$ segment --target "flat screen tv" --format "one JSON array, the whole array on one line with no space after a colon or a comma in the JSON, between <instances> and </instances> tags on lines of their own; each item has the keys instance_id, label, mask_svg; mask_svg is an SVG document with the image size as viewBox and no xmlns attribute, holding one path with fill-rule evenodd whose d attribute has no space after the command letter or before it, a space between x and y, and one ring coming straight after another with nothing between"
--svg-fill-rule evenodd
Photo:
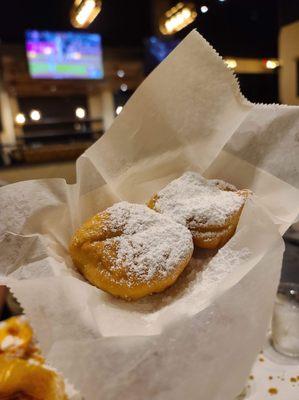
<instances>
[{"instance_id":1,"label":"flat screen tv","mask_svg":"<svg viewBox=\"0 0 299 400\"><path fill-rule=\"evenodd\" d=\"M26 50L29 67L29 71L32 78L45 79L102 79L104 75L102 55L101 36L97 34L89 33L40 31L34 30L26 30Z\"/></svg>"}]
</instances>

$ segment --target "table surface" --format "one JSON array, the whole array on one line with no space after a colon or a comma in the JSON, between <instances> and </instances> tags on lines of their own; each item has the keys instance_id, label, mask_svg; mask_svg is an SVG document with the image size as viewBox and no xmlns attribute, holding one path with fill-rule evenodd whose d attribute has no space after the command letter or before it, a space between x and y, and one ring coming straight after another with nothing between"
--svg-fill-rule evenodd
<instances>
[{"instance_id":1,"label":"table surface","mask_svg":"<svg viewBox=\"0 0 299 400\"><path fill-rule=\"evenodd\" d=\"M281 355L273 349L269 340L262 351L258 356L253 368L245 389L246 394L239 396L237 400L299 400L299 358L295 359ZM83 400L80 394L73 389L71 385L68 385L68 394L70 400Z\"/></svg>"},{"instance_id":2,"label":"table surface","mask_svg":"<svg viewBox=\"0 0 299 400\"><path fill-rule=\"evenodd\" d=\"M269 399L276 400L299 400L299 359L295 359L281 355L273 349L269 341L268 341L263 351L258 356L251 373L246 389L246 393L243 399L246 400L265 400Z\"/></svg>"}]
</instances>

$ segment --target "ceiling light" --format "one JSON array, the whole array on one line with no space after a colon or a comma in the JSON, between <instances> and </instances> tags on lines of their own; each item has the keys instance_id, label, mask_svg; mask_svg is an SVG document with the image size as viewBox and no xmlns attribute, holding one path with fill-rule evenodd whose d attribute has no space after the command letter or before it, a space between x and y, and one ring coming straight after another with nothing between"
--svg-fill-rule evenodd
<instances>
[{"instance_id":1,"label":"ceiling light","mask_svg":"<svg viewBox=\"0 0 299 400\"><path fill-rule=\"evenodd\" d=\"M40 111L36 110L32 110L30 113L30 118L34 121L39 121L41 119L41 115Z\"/></svg>"},{"instance_id":2,"label":"ceiling light","mask_svg":"<svg viewBox=\"0 0 299 400\"><path fill-rule=\"evenodd\" d=\"M86 22L91 13L95 6L95 1L93 0L86 0L86 1L81 9L75 17L77 22L80 26L83 26Z\"/></svg>"},{"instance_id":3,"label":"ceiling light","mask_svg":"<svg viewBox=\"0 0 299 400\"><path fill-rule=\"evenodd\" d=\"M118 106L116 109L116 114L119 115L123 108L123 106Z\"/></svg>"},{"instance_id":4,"label":"ceiling light","mask_svg":"<svg viewBox=\"0 0 299 400\"><path fill-rule=\"evenodd\" d=\"M181 13L182 15L185 19L189 19L191 16L191 10L188 8L183 8Z\"/></svg>"},{"instance_id":5,"label":"ceiling light","mask_svg":"<svg viewBox=\"0 0 299 400\"><path fill-rule=\"evenodd\" d=\"M75 0L71 10L71 22L74 27L79 28L85 28L89 26L100 12L102 7L102 2L99 0Z\"/></svg>"},{"instance_id":6,"label":"ceiling light","mask_svg":"<svg viewBox=\"0 0 299 400\"><path fill-rule=\"evenodd\" d=\"M18 113L15 118L15 122L20 125L23 125L26 121L25 115L22 113Z\"/></svg>"},{"instance_id":7,"label":"ceiling light","mask_svg":"<svg viewBox=\"0 0 299 400\"><path fill-rule=\"evenodd\" d=\"M224 61L228 68L233 69L235 69L237 66L237 61L234 59L225 59Z\"/></svg>"},{"instance_id":8,"label":"ceiling light","mask_svg":"<svg viewBox=\"0 0 299 400\"><path fill-rule=\"evenodd\" d=\"M201 6L200 10L203 14L204 13L208 12L208 7L204 5L205 6Z\"/></svg>"},{"instance_id":9,"label":"ceiling light","mask_svg":"<svg viewBox=\"0 0 299 400\"><path fill-rule=\"evenodd\" d=\"M81 119L85 118L86 114L86 110L85 109L81 107L77 107L75 111L75 114L77 118Z\"/></svg>"},{"instance_id":10,"label":"ceiling light","mask_svg":"<svg viewBox=\"0 0 299 400\"><path fill-rule=\"evenodd\" d=\"M266 63L266 68L269 69L277 69L275 68L279 67L279 61L275 60L267 60Z\"/></svg>"},{"instance_id":11,"label":"ceiling light","mask_svg":"<svg viewBox=\"0 0 299 400\"><path fill-rule=\"evenodd\" d=\"M123 83L122 85L121 83L120 89L122 92L126 92L128 89L128 88L127 84Z\"/></svg>"},{"instance_id":12,"label":"ceiling light","mask_svg":"<svg viewBox=\"0 0 299 400\"><path fill-rule=\"evenodd\" d=\"M118 70L117 71L117 75L119 78L123 78L125 75L125 74L124 70L120 69Z\"/></svg>"},{"instance_id":13,"label":"ceiling light","mask_svg":"<svg viewBox=\"0 0 299 400\"><path fill-rule=\"evenodd\" d=\"M197 16L195 5L192 3L187 3L185 4L181 2L175 6L170 9L164 14L160 20L159 28L162 34L166 35L170 35L181 30L187 26L195 20Z\"/></svg>"}]
</instances>

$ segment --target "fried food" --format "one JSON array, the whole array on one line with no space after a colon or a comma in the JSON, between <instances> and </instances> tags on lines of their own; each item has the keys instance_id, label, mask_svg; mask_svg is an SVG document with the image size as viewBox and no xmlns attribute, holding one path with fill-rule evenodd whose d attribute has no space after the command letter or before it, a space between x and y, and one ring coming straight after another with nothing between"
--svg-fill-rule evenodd
<instances>
[{"instance_id":1,"label":"fried food","mask_svg":"<svg viewBox=\"0 0 299 400\"><path fill-rule=\"evenodd\" d=\"M12 317L0 323L0 354L4 352L13 356L20 357L24 357L32 343L33 334L32 330L30 326L24 317Z\"/></svg>"},{"instance_id":2,"label":"fried food","mask_svg":"<svg viewBox=\"0 0 299 400\"><path fill-rule=\"evenodd\" d=\"M40 364L17 358L12 358L5 355L0 355L0 398L15 399L49 400L66 400L66 398L63 379L54 371Z\"/></svg>"},{"instance_id":3,"label":"fried food","mask_svg":"<svg viewBox=\"0 0 299 400\"><path fill-rule=\"evenodd\" d=\"M189 261L192 255L193 249L192 237L188 229L143 205L121 202L94 216L81 226L74 235L70 244L70 253L74 264L89 282L101 289L115 296L129 300L138 299L150 294L162 291L174 283Z\"/></svg>"},{"instance_id":4,"label":"fried food","mask_svg":"<svg viewBox=\"0 0 299 400\"><path fill-rule=\"evenodd\" d=\"M0 323L0 399L11 400L68 400L65 394L63 378L51 368L44 364L44 358L42 357L40 349L33 336L33 332L27 320L24 316L16 316L8 319Z\"/></svg>"},{"instance_id":5,"label":"fried food","mask_svg":"<svg viewBox=\"0 0 299 400\"><path fill-rule=\"evenodd\" d=\"M214 249L219 249L234 235L245 201L250 192L246 190L237 190L234 186L219 180L207 180L197 173L193 172L187 172L177 179L173 181L151 198L147 205L152 209L169 217L175 221L187 227L191 231L193 239L195 245L201 248Z\"/></svg>"}]
</instances>

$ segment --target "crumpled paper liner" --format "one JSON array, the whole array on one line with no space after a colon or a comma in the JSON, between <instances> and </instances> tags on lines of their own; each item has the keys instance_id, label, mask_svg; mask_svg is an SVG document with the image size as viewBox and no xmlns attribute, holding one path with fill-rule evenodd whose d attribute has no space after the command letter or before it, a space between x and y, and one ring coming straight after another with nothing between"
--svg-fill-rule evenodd
<instances>
[{"instance_id":1,"label":"crumpled paper liner","mask_svg":"<svg viewBox=\"0 0 299 400\"><path fill-rule=\"evenodd\" d=\"M192 32L143 83L131 98L106 134L77 160L77 185L69 186L61 179L21 182L2 188L0 194L2 209L0 216L1 237L0 248L1 283L9 286L20 302L31 321L48 361L65 375L83 394L86 399L149 399L178 400L182 398L215 400L232 399L241 392L252 364L264 340L279 279L283 249L282 234L299 213L298 140L296 129L299 119L298 107L253 105L241 96L237 82L218 55L198 33ZM121 199L144 203L155 192L186 170L198 171L208 177L221 178L254 191L256 195L247 201L235 236L211 259L200 255L175 286L162 294L131 303L116 299L87 283L74 269L67 250L70 238L76 228L88 217ZM204 269L196 266L199 259Z\"/></svg>"}]
</instances>

